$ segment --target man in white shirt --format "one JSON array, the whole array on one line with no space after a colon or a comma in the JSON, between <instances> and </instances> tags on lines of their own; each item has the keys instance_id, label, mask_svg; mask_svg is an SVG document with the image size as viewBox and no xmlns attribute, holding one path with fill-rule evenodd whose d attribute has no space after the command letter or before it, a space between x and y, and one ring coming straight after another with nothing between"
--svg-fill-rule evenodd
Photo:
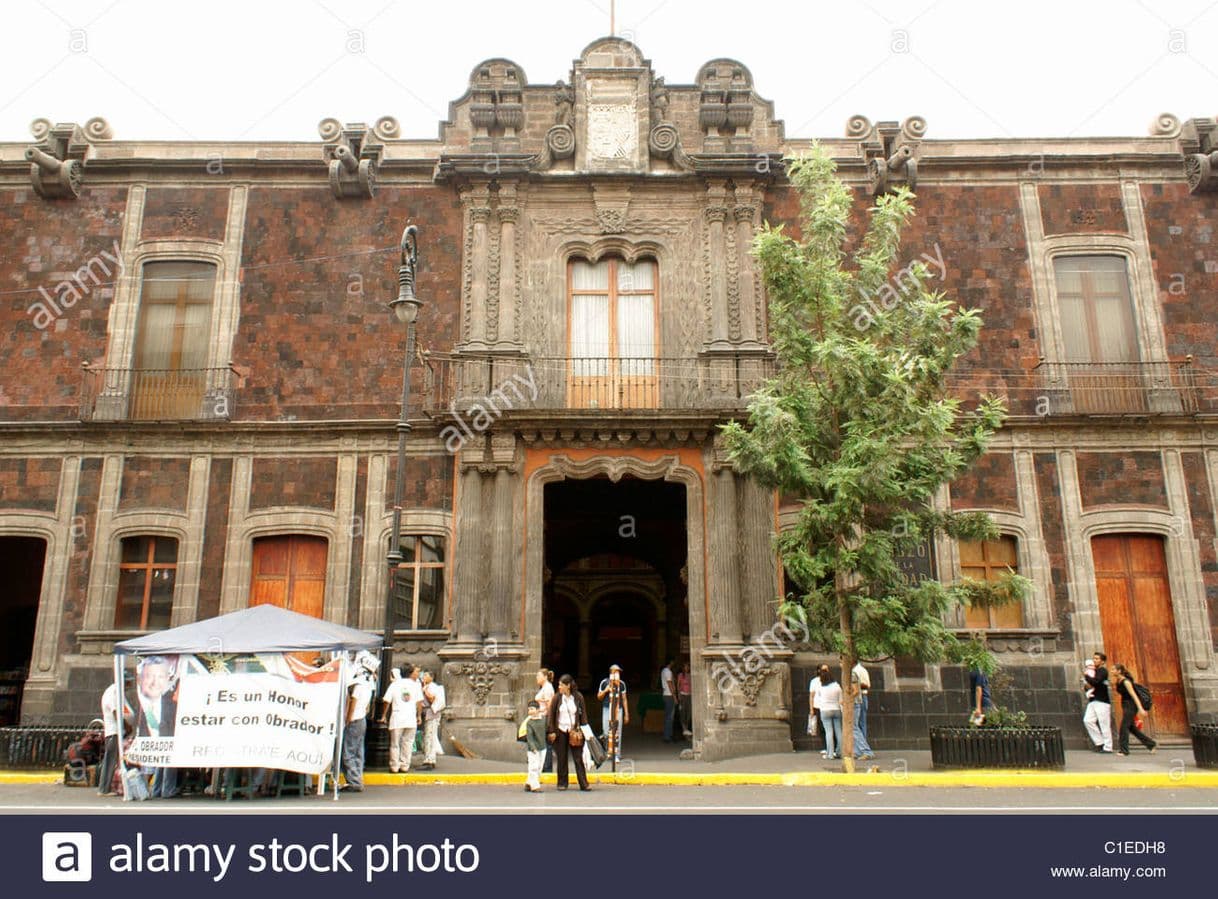
<instances>
[{"instance_id":1,"label":"man in white shirt","mask_svg":"<svg viewBox=\"0 0 1218 899\"><path fill-rule=\"evenodd\" d=\"M809 697L810 717L808 731L813 734L819 732L823 739L824 734L823 723L820 716L819 695L822 685L821 672L829 670L827 665L820 665L810 681L809 686ZM826 756L828 752L822 751L822 756Z\"/></svg>"},{"instance_id":2,"label":"man in white shirt","mask_svg":"<svg viewBox=\"0 0 1218 899\"><path fill-rule=\"evenodd\" d=\"M668 660L660 674L664 711L663 740L667 743L673 742L673 730L676 707L676 697L675 680L672 668L675 660Z\"/></svg>"},{"instance_id":3,"label":"man in white shirt","mask_svg":"<svg viewBox=\"0 0 1218 899\"><path fill-rule=\"evenodd\" d=\"M421 675L421 683L424 700L423 710L424 728L423 744L424 758L421 768L430 770L435 768L436 757L439 746L438 729L442 712L446 704L445 688L435 682L431 671L424 670Z\"/></svg>"},{"instance_id":4,"label":"man in white shirt","mask_svg":"<svg viewBox=\"0 0 1218 899\"><path fill-rule=\"evenodd\" d=\"M869 675L860 660L851 671L851 690L854 701L854 719L853 724L854 754L856 759L871 759L875 757L867 739L867 723L868 695L871 687Z\"/></svg>"},{"instance_id":5,"label":"man in white shirt","mask_svg":"<svg viewBox=\"0 0 1218 899\"><path fill-rule=\"evenodd\" d=\"M115 684L111 683L103 693L101 703L104 732L104 751L99 781L99 795L106 796L114 794L111 788L120 753L118 742L119 718L119 700L118 691ZM128 728L134 715L125 695L122 701L122 717ZM134 680L132 673L124 670L123 676L124 688L130 687Z\"/></svg>"},{"instance_id":6,"label":"man in white shirt","mask_svg":"<svg viewBox=\"0 0 1218 899\"><path fill-rule=\"evenodd\" d=\"M365 755L365 742L368 712L374 695L374 687L379 660L370 653L360 652L356 662L356 670L349 689L343 737L342 769L348 783L341 790L351 792L362 792Z\"/></svg>"},{"instance_id":7,"label":"man in white shirt","mask_svg":"<svg viewBox=\"0 0 1218 899\"><path fill-rule=\"evenodd\" d=\"M408 773L412 760L413 748L422 707L425 703L422 686L418 679L419 666L409 665L403 669L408 675L391 682L382 699L381 724L388 723L389 735L389 768L392 773Z\"/></svg>"}]
</instances>

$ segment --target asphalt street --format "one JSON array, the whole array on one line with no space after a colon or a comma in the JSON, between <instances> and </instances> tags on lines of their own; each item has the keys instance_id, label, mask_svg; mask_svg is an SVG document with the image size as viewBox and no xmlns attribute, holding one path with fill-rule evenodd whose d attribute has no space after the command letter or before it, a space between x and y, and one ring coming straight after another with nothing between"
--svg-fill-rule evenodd
<instances>
[{"instance_id":1,"label":"asphalt street","mask_svg":"<svg viewBox=\"0 0 1218 899\"><path fill-rule=\"evenodd\" d=\"M444 785L370 786L361 794L342 794L339 799L314 797L223 801L200 796L132 803L97 796L92 790L70 788L55 784L10 784L0 787L0 815L69 812L76 814L392 814L396 813L503 814L722 814L726 813L787 814L847 813L876 814L949 813L1093 813L1097 811L1179 814L1218 814L1218 789L1043 789L882 787L660 786L617 784L597 786L583 794L574 787L562 793L547 785L543 794L528 794L519 786L481 785Z\"/></svg>"}]
</instances>

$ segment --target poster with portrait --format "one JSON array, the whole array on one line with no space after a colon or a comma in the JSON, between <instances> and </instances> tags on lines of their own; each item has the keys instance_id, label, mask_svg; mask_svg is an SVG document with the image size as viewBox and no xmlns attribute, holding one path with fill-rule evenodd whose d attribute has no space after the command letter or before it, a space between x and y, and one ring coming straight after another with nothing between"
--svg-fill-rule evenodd
<instances>
[{"instance_id":1,"label":"poster with portrait","mask_svg":"<svg viewBox=\"0 0 1218 899\"><path fill-rule=\"evenodd\" d=\"M256 767L319 774L331 766L339 721L341 693L340 660L312 666L288 654L269 654L154 656L142 657L137 664L136 683L138 706L135 740L126 754L127 762L150 767Z\"/></svg>"}]
</instances>

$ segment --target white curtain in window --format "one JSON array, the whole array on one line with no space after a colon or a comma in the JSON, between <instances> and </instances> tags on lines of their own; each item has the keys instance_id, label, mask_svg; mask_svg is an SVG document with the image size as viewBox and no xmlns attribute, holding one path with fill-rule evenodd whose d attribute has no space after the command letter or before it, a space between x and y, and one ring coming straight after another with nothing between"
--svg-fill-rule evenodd
<instances>
[{"instance_id":1,"label":"white curtain in window","mask_svg":"<svg viewBox=\"0 0 1218 899\"><path fill-rule=\"evenodd\" d=\"M571 354L577 360L574 374L587 376L608 374L606 358L609 354L609 295L577 295L573 297L571 319Z\"/></svg>"},{"instance_id":2,"label":"white curtain in window","mask_svg":"<svg viewBox=\"0 0 1218 899\"><path fill-rule=\"evenodd\" d=\"M139 351L137 355L137 367L144 370L163 370L173 368L173 350L175 334L176 310L172 305L155 303L145 305L142 311L142 319L139 340Z\"/></svg>"}]
</instances>

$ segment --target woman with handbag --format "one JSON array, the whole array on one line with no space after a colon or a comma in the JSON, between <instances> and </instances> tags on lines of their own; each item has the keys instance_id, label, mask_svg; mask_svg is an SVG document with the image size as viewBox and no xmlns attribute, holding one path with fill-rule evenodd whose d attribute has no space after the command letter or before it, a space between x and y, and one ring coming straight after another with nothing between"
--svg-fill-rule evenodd
<instances>
[{"instance_id":1,"label":"woman with handbag","mask_svg":"<svg viewBox=\"0 0 1218 899\"><path fill-rule=\"evenodd\" d=\"M557 790L566 790L569 782L568 758L573 761L581 792L590 790L583 758L584 736L581 728L588 724L584 699L577 689L571 675L565 674L560 678L558 691L550 705L547 717L547 739L553 749L556 762Z\"/></svg>"},{"instance_id":2,"label":"woman with handbag","mask_svg":"<svg viewBox=\"0 0 1218 899\"><path fill-rule=\"evenodd\" d=\"M1133 735L1153 754L1156 750L1158 744L1141 730L1141 724L1138 719L1144 720L1148 712L1144 706L1136 688L1137 684L1128 668L1122 664L1114 665L1116 691L1121 700L1122 714L1119 731L1118 753L1124 756L1129 756L1129 735Z\"/></svg>"}]
</instances>

